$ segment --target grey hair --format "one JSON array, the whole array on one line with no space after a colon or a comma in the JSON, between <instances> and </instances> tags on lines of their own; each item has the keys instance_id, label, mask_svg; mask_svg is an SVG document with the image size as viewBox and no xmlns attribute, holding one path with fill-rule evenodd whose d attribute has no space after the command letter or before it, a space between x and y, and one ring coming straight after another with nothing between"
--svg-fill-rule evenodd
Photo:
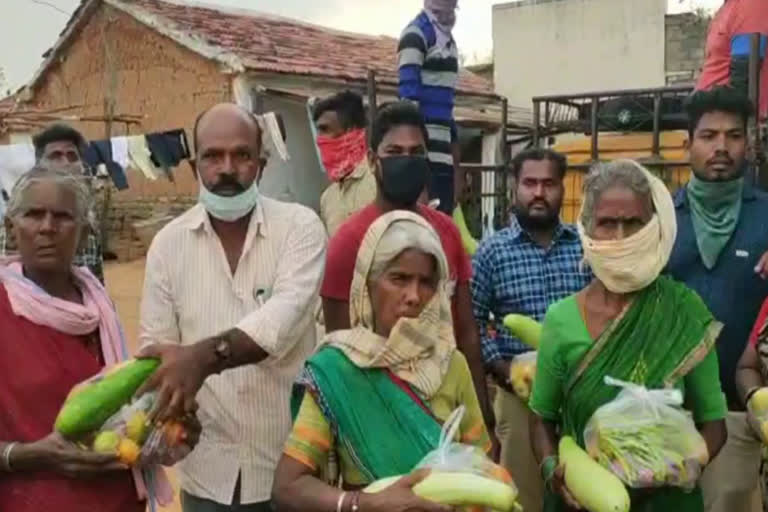
<instances>
[{"instance_id":1,"label":"grey hair","mask_svg":"<svg viewBox=\"0 0 768 512\"><path fill-rule=\"evenodd\" d=\"M646 177L640 164L632 160L626 159L621 159L610 162L598 163L592 167L584 180L583 187L583 205L580 220L587 233L592 233L594 226L594 209L603 192L617 186L626 187L640 197L646 199L653 212L651 185Z\"/></svg>"},{"instance_id":2,"label":"grey hair","mask_svg":"<svg viewBox=\"0 0 768 512\"><path fill-rule=\"evenodd\" d=\"M7 206L6 216L12 220L17 217L24 215L28 210L29 191L32 186L41 183L53 183L71 192L75 197L76 202L75 215L75 221L80 226L85 226L89 224L89 211L91 204L91 192L85 177L80 174L76 166L62 165L51 166L39 162L30 170L21 176L13 187Z\"/></svg>"},{"instance_id":3,"label":"grey hair","mask_svg":"<svg viewBox=\"0 0 768 512\"><path fill-rule=\"evenodd\" d=\"M413 249L432 255L438 263L444 253L439 238L425 227L414 223L395 222L388 228L379 241L374 256L368 278L373 281L379 278L405 250ZM436 273L441 274L440 264L436 264ZM446 276L438 275L439 280Z\"/></svg>"}]
</instances>

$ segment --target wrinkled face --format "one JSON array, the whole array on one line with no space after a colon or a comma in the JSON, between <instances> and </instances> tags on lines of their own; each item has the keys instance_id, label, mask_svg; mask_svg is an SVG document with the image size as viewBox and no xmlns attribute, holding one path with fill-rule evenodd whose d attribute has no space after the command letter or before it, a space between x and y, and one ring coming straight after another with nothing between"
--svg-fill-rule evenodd
<instances>
[{"instance_id":1,"label":"wrinkled face","mask_svg":"<svg viewBox=\"0 0 768 512\"><path fill-rule=\"evenodd\" d=\"M40 158L41 161L51 164L71 164L81 162L81 157L78 149L76 145L69 141L50 142L46 145Z\"/></svg>"},{"instance_id":2,"label":"wrinkled face","mask_svg":"<svg viewBox=\"0 0 768 512\"><path fill-rule=\"evenodd\" d=\"M400 318L417 318L435 294L439 280L436 260L432 255L413 249L407 249L400 254L377 279L369 283L369 288L374 316L375 329L376 333L384 337L388 337L392 329Z\"/></svg>"},{"instance_id":3,"label":"wrinkled face","mask_svg":"<svg viewBox=\"0 0 768 512\"><path fill-rule=\"evenodd\" d=\"M212 193L228 197L237 195L248 189L260 175L262 164L260 157L260 141L259 130L255 123L245 118L245 114L231 109L215 109L206 114L198 125L197 140L198 153L195 165L203 185Z\"/></svg>"},{"instance_id":4,"label":"wrinkled face","mask_svg":"<svg viewBox=\"0 0 768 512\"><path fill-rule=\"evenodd\" d=\"M332 138L336 138L342 135L347 131L342 124L336 111L324 111L318 118L316 122L316 127L318 135Z\"/></svg>"},{"instance_id":5,"label":"wrinkled face","mask_svg":"<svg viewBox=\"0 0 768 512\"><path fill-rule=\"evenodd\" d=\"M545 228L557 223L562 203L564 191L563 182L553 162L547 159L541 160L527 160L522 165L517 182L515 198L515 212L522 225L529 227L540 227Z\"/></svg>"},{"instance_id":6,"label":"wrinkled face","mask_svg":"<svg viewBox=\"0 0 768 512\"><path fill-rule=\"evenodd\" d=\"M739 115L718 111L714 111L703 115L698 124L689 143L690 160L692 168L697 177L705 181L727 181L737 178L742 174L747 152L747 140L743 120Z\"/></svg>"},{"instance_id":7,"label":"wrinkled face","mask_svg":"<svg viewBox=\"0 0 768 512\"><path fill-rule=\"evenodd\" d=\"M643 228L651 219L653 215L653 210L650 198L642 197L627 187L618 185L605 190L596 201L594 208L591 238L598 240L620 240L632 236Z\"/></svg>"},{"instance_id":8,"label":"wrinkled face","mask_svg":"<svg viewBox=\"0 0 768 512\"><path fill-rule=\"evenodd\" d=\"M11 219L12 229L17 242L19 252L25 268L49 272L69 270L85 229L77 223L77 207L75 194L55 183L40 182L31 185L27 188L25 201L26 207L20 214Z\"/></svg>"}]
</instances>

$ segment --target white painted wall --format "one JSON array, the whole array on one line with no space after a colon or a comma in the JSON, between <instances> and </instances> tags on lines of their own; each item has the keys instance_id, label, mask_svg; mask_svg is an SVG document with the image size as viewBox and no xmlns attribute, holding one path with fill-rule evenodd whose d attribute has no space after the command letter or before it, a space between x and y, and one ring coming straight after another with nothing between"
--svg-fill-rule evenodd
<instances>
[{"instance_id":1,"label":"white painted wall","mask_svg":"<svg viewBox=\"0 0 768 512\"><path fill-rule=\"evenodd\" d=\"M264 110L277 112L282 115L287 134L286 144L290 158L286 163L278 157L271 158L266 167L260 185L260 191L267 196L280 200L300 203L318 211L321 194L329 184L320 166L309 126L309 122L305 106L299 102L274 98L266 96L263 101Z\"/></svg>"},{"instance_id":2,"label":"white painted wall","mask_svg":"<svg viewBox=\"0 0 768 512\"><path fill-rule=\"evenodd\" d=\"M600 90L664 86L665 82L665 26L666 0L524 0L520 2L500 4L493 6L493 35L496 91L507 97L511 105L529 105L533 96L576 93Z\"/></svg>"}]
</instances>

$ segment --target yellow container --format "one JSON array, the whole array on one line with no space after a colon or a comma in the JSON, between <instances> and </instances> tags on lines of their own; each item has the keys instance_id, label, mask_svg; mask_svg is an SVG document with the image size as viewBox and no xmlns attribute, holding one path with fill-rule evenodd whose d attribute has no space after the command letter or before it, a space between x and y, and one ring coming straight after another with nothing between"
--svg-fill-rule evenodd
<instances>
[{"instance_id":1,"label":"yellow container","mask_svg":"<svg viewBox=\"0 0 768 512\"><path fill-rule=\"evenodd\" d=\"M641 162L652 157L652 133L648 132L639 133L603 133L598 136L599 160L606 161L624 158L636 159ZM561 215L564 221L570 223L575 222L581 206L583 179L586 171L581 169L568 169L565 181L565 193ZM553 149L565 155L569 165L588 163L591 159L591 137L582 135L572 136L559 136ZM668 131L660 133L660 152L663 159L673 161L682 161L687 159L686 142L689 135L684 131ZM690 167L682 167L652 168L667 184L673 193L688 181L690 174Z\"/></svg>"}]
</instances>

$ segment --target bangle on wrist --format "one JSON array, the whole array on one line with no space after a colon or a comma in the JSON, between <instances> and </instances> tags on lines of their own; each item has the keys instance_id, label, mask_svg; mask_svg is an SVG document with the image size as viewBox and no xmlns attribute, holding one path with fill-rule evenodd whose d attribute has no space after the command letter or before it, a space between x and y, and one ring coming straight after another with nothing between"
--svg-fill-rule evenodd
<instances>
[{"instance_id":1,"label":"bangle on wrist","mask_svg":"<svg viewBox=\"0 0 768 512\"><path fill-rule=\"evenodd\" d=\"M541 476L543 480L546 487L549 488L550 482L559 464L558 456L551 455L544 458L541 463L540 470Z\"/></svg>"},{"instance_id":2,"label":"bangle on wrist","mask_svg":"<svg viewBox=\"0 0 768 512\"><path fill-rule=\"evenodd\" d=\"M339 495L337 503L336 512L343 512L344 503L347 495L347 492L343 492Z\"/></svg>"},{"instance_id":3,"label":"bangle on wrist","mask_svg":"<svg viewBox=\"0 0 768 512\"><path fill-rule=\"evenodd\" d=\"M352 494L351 505L350 512L359 512L360 508L359 501L360 503L360 497L361 493L358 491Z\"/></svg>"},{"instance_id":4,"label":"bangle on wrist","mask_svg":"<svg viewBox=\"0 0 768 512\"><path fill-rule=\"evenodd\" d=\"M18 444L19 443L14 442L6 444L2 452L2 456L0 458L0 462L4 471L9 472L14 472L10 462L11 453Z\"/></svg>"}]
</instances>

